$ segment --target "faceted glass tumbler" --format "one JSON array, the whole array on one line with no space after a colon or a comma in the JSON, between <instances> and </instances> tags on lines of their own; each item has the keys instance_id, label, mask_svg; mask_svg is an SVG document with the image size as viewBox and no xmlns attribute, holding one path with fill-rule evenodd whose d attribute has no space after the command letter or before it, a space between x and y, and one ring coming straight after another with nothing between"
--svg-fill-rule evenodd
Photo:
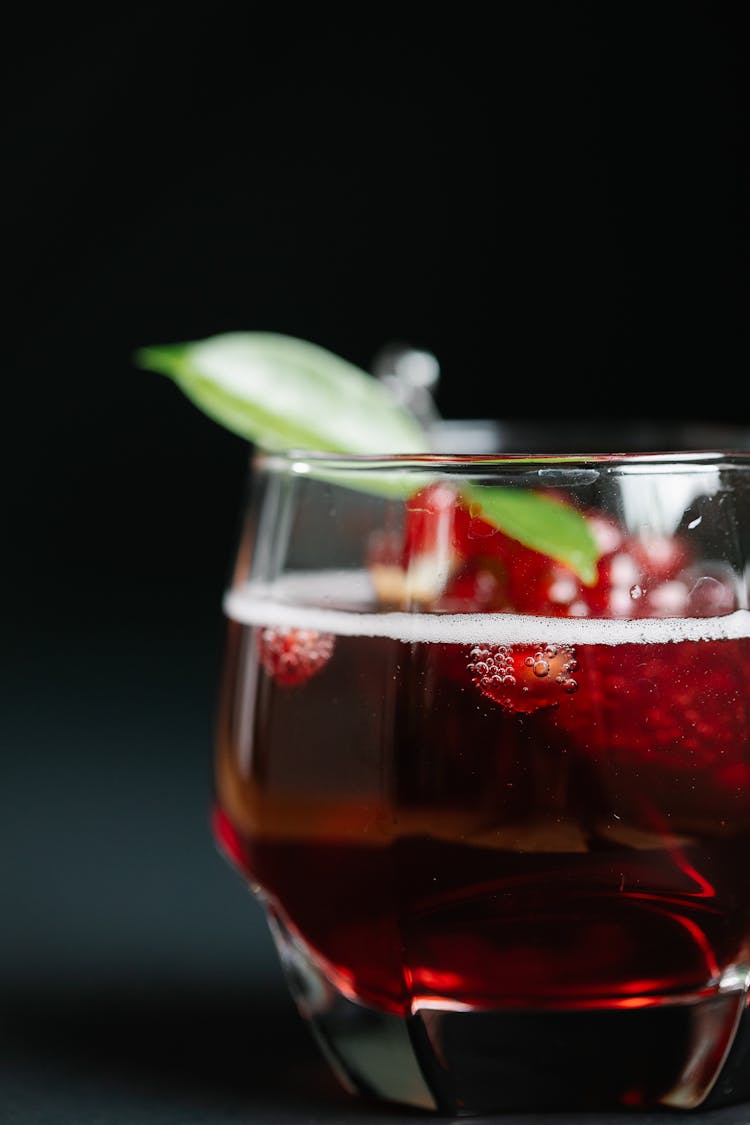
<instances>
[{"instance_id":1,"label":"faceted glass tumbler","mask_svg":"<svg viewBox=\"0 0 750 1125\"><path fill-rule=\"evenodd\" d=\"M214 831L263 904L296 1003L342 1083L352 1091L445 1113L666 1106L683 1109L750 1098L748 991L750 969L750 453L708 450L684 453L459 455L353 458L309 454L256 456L232 580L225 598L228 632L216 748Z\"/></svg>"}]
</instances>

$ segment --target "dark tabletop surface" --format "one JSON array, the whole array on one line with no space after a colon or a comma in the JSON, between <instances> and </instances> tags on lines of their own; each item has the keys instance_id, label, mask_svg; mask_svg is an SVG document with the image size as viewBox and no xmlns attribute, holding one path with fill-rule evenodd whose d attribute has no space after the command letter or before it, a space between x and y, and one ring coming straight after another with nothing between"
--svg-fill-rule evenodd
<instances>
[{"instance_id":1,"label":"dark tabletop surface","mask_svg":"<svg viewBox=\"0 0 750 1125\"><path fill-rule=\"evenodd\" d=\"M210 749L221 630L213 591L170 593L157 616L138 613L137 598L122 593L113 609L69 599L66 609L44 604L9 628L3 663L0 860L3 907L0 928L0 1122L10 1125L202 1125L340 1122L387 1125L426 1119L424 1114L357 1102L336 1086L286 992L259 907L215 850L209 833ZM681 1119L699 1125L749 1125L750 1105L683 1116L675 1113L497 1116L506 1125L661 1125Z\"/></svg>"}]
</instances>

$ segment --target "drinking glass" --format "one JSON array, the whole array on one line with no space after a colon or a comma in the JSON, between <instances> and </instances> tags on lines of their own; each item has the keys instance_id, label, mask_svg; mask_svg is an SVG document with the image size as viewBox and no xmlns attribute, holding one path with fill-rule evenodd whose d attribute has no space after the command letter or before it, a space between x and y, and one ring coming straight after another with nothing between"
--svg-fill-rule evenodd
<instances>
[{"instance_id":1,"label":"drinking glass","mask_svg":"<svg viewBox=\"0 0 750 1125\"><path fill-rule=\"evenodd\" d=\"M518 453L502 429L459 424L441 435L478 448L499 440L507 450L407 457L256 453L232 579L225 599L228 633L216 749L214 834L262 902L295 1001L344 1086L370 1096L448 1113L663 1106L685 1109L750 1097L741 1036L750 976L750 453L742 449L636 453L632 433L624 454L592 452L583 437L577 453ZM596 544L588 570L582 542Z\"/></svg>"}]
</instances>

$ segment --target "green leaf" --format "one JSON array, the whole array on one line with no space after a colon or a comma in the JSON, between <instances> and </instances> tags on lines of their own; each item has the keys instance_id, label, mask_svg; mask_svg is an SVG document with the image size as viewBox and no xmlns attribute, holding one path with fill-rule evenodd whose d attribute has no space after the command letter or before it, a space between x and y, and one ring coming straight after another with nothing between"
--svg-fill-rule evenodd
<instances>
[{"instance_id":1,"label":"green leaf","mask_svg":"<svg viewBox=\"0 0 750 1125\"><path fill-rule=\"evenodd\" d=\"M291 337L267 333L237 333L215 336L204 341L143 348L136 355L138 365L170 376L187 396L208 415L232 431L269 451L308 450L359 454L374 453L419 453L429 449L425 432L377 379L319 346Z\"/></svg>"},{"instance_id":2,"label":"green leaf","mask_svg":"<svg viewBox=\"0 0 750 1125\"><path fill-rule=\"evenodd\" d=\"M428 436L414 418L396 402L384 385L367 373L321 347L293 337L269 333L239 331L192 342L142 348L135 356L139 366L167 375L205 413L231 431L270 452L311 451L351 454L419 454L429 450ZM572 507L529 490L469 485L460 490L470 504L479 506L482 516L513 539L568 564L588 585L596 581L597 548L585 518ZM388 474L359 470L356 474L323 463L307 471L336 483L379 495L406 498L429 481L430 464Z\"/></svg>"},{"instance_id":3,"label":"green leaf","mask_svg":"<svg viewBox=\"0 0 750 1125\"><path fill-rule=\"evenodd\" d=\"M586 585L594 585L597 579L596 563L601 553L585 516L572 506L537 491L505 487L471 485L462 487L462 495L477 513L508 535L530 548L536 550L570 566Z\"/></svg>"}]
</instances>

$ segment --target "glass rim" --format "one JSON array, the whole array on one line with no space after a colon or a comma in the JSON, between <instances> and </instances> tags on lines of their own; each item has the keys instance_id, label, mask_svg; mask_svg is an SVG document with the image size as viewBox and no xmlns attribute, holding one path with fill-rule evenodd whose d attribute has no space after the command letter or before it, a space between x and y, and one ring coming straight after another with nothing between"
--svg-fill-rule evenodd
<instances>
[{"instance_id":1,"label":"glass rim","mask_svg":"<svg viewBox=\"0 0 750 1125\"><path fill-rule=\"evenodd\" d=\"M557 474L588 468L606 471L643 472L651 469L655 472L678 471L692 472L715 468L750 468L750 450L736 449L691 449L645 452L579 453L475 453L463 454L431 452L421 453L363 453L357 454L308 450L267 451L257 447L252 454L252 463L260 468L279 469L299 475L322 470L334 474L408 472L423 473L428 470L446 473L504 471L521 473L530 469L549 470Z\"/></svg>"}]
</instances>

